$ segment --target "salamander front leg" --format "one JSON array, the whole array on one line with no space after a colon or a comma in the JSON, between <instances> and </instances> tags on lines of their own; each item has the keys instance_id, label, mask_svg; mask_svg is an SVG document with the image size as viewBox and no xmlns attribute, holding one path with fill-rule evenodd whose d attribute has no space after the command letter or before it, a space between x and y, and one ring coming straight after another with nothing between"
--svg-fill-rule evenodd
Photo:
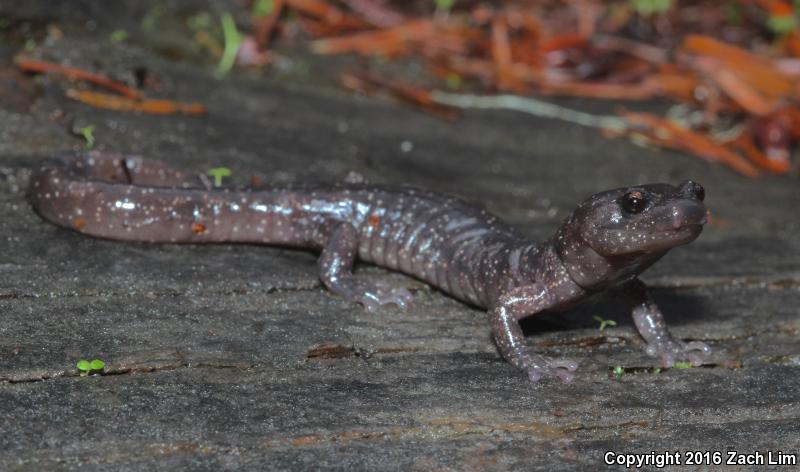
<instances>
[{"instance_id":1,"label":"salamander front leg","mask_svg":"<svg viewBox=\"0 0 800 472\"><path fill-rule=\"evenodd\" d=\"M572 372L577 369L577 362L567 359L554 359L534 353L525 344L524 336L518 321L521 317L539 312L551 306L551 300L546 288L541 284L535 284L516 288L502 296L488 314L495 341L502 356L510 363L516 367L526 371L531 381L536 381L545 376L556 377L566 384L574 378Z\"/></svg>"},{"instance_id":2,"label":"salamander front leg","mask_svg":"<svg viewBox=\"0 0 800 472\"><path fill-rule=\"evenodd\" d=\"M711 348L705 343L697 341L687 343L672 336L667 327L662 313L647 291L646 284L635 278L624 287L624 293L632 305L632 313L635 324L640 334L647 344L645 351L649 356L660 357L664 367L671 367L678 360L687 360L695 366L700 366L711 352Z\"/></svg>"},{"instance_id":3,"label":"salamander front leg","mask_svg":"<svg viewBox=\"0 0 800 472\"><path fill-rule=\"evenodd\" d=\"M358 250L358 232L350 223L341 223L333 229L318 261L319 276L324 285L332 292L352 301L360 303L369 311L375 311L380 305L393 304L405 309L413 300L413 296L405 287L393 288L382 283L369 282L355 279L352 273L352 269Z\"/></svg>"}]
</instances>

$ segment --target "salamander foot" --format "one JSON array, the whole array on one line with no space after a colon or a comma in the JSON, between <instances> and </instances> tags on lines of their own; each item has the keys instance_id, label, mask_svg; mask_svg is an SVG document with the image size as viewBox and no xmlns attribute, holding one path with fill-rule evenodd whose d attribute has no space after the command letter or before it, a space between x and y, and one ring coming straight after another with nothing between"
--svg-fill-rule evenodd
<instances>
[{"instance_id":1,"label":"salamander foot","mask_svg":"<svg viewBox=\"0 0 800 472\"><path fill-rule=\"evenodd\" d=\"M536 382L545 377L556 377L564 383L569 383L573 380L574 374L572 374L578 367L577 362L570 359L556 359L532 353L527 349L518 351L514 358L510 360L512 364L521 369L526 371L530 380Z\"/></svg>"},{"instance_id":2,"label":"salamander foot","mask_svg":"<svg viewBox=\"0 0 800 472\"><path fill-rule=\"evenodd\" d=\"M698 366L702 365L711 352L711 348L705 342L695 341L687 343L680 340L672 339L666 339L648 343L645 349L646 354L653 357L660 357L662 362L662 367L672 367L676 361L683 360L689 361L694 366Z\"/></svg>"},{"instance_id":3,"label":"salamander foot","mask_svg":"<svg viewBox=\"0 0 800 472\"><path fill-rule=\"evenodd\" d=\"M388 304L394 304L403 309L408 307L413 302L413 296L407 289L402 287L396 288L382 282L372 282L356 279L352 273L352 268L358 249L358 233L354 226L348 223L341 223L333 229L318 261L319 275L322 282L329 290L349 300L360 303L369 311L375 311L378 307Z\"/></svg>"},{"instance_id":4,"label":"salamander foot","mask_svg":"<svg viewBox=\"0 0 800 472\"><path fill-rule=\"evenodd\" d=\"M394 287L382 282L368 282L351 279L334 288L333 291L347 299L361 304L367 311L372 312L377 311L380 306L393 304L402 309L408 308L413 302L413 296L407 288L403 287Z\"/></svg>"}]
</instances>

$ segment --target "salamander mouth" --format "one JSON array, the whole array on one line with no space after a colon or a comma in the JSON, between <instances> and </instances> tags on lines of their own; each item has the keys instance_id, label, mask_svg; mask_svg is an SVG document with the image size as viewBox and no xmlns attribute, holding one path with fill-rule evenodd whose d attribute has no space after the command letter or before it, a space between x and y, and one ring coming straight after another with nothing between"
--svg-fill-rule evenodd
<instances>
[{"instance_id":1,"label":"salamander mouth","mask_svg":"<svg viewBox=\"0 0 800 472\"><path fill-rule=\"evenodd\" d=\"M686 200L676 204L670 209L668 214L664 214L657 229L660 231L668 233L672 232L680 234L687 232L699 231L707 223L706 208L702 203L690 200Z\"/></svg>"},{"instance_id":2,"label":"salamander mouth","mask_svg":"<svg viewBox=\"0 0 800 472\"><path fill-rule=\"evenodd\" d=\"M697 227L701 227L707 223L707 217L704 212L700 218L693 217L689 218L683 217L676 217L673 223L673 227L675 230L679 230L687 228Z\"/></svg>"},{"instance_id":3,"label":"salamander mouth","mask_svg":"<svg viewBox=\"0 0 800 472\"><path fill-rule=\"evenodd\" d=\"M651 250L663 250L693 242L701 233L704 226L707 222L706 209L702 203L690 200L686 200L677 203L670 208L664 210L657 218L658 222L649 233L651 244L647 249Z\"/></svg>"},{"instance_id":4,"label":"salamander mouth","mask_svg":"<svg viewBox=\"0 0 800 472\"><path fill-rule=\"evenodd\" d=\"M697 238L702 231L705 223L705 221L698 221L696 222L691 222L683 223L676 228L668 232L667 238L670 238L674 240L682 240L682 243L687 243Z\"/></svg>"},{"instance_id":5,"label":"salamander mouth","mask_svg":"<svg viewBox=\"0 0 800 472\"><path fill-rule=\"evenodd\" d=\"M703 228L703 224L699 223L693 223L691 224L685 224L676 229L671 232L672 236L672 239L683 240L687 240L684 242L689 242L695 239L701 233Z\"/></svg>"},{"instance_id":6,"label":"salamander mouth","mask_svg":"<svg viewBox=\"0 0 800 472\"><path fill-rule=\"evenodd\" d=\"M689 243L695 240L701 233L704 227L705 222L705 216L701 219L682 222L678 225L666 230L662 230L661 234L663 239L664 245L668 247L672 247Z\"/></svg>"}]
</instances>

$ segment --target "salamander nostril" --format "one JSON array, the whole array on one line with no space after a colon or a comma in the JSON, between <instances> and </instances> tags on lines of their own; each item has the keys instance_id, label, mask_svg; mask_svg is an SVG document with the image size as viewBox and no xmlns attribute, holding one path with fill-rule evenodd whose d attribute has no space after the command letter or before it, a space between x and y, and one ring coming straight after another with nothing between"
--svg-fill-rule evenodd
<instances>
[{"instance_id":1,"label":"salamander nostril","mask_svg":"<svg viewBox=\"0 0 800 472\"><path fill-rule=\"evenodd\" d=\"M698 183L691 180L687 180L682 182L679 187L684 194L684 195L693 197L700 201L703 201L705 197L705 191L703 187Z\"/></svg>"},{"instance_id":2,"label":"salamander nostril","mask_svg":"<svg viewBox=\"0 0 800 472\"><path fill-rule=\"evenodd\" d=\"M692 191L694 195L698 200L703 201L705 196L705 191L703 187L699 184L694 182L690 182L693 184Z\"/></svg>"}]
</instances>

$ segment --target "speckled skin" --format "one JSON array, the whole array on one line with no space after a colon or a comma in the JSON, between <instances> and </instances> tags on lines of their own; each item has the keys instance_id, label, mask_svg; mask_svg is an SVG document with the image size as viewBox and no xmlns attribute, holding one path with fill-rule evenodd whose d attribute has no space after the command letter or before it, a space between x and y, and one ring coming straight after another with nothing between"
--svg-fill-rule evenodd
<instances>
[{"instance_id":1,"label":"speckled skin","mask_svg":"<svg viewBox=\"0 0 800 472\"><path fill-rule=\"evenodd\" d=\"M319 275L326 288L371 310L389 302L404 307L413 301L408 290L354 279L351 269L356 258L414 276L461 300L488 309L489 319L500 354L511 364L526 371L533 381L548 375L569 382L577 365L574 361L550 359L532 352L525 344L519 320L544 310L564 310L607 288L618 285L631 303L635 324L647 344L646 352L669 366L678 359L687 359L698 366L710 350L703 342L684 343L671 337L660 312L636 276L675 246L693 241L700 233L705 222L702 187L688 180L678 187L656 184L611 190L589 197L566 219L554 237L538 245L483 210L454 198L412 188L391 189L352 181L326 186L298 186L257 190L212 189L192 184L185 174L156 161L115 154L89 152L48 160L32 177L29 192L34 208L48 221L93 236L123 240L163 243L239 242L273 244L320 250Z\"/></svg>"}]
</instances>

